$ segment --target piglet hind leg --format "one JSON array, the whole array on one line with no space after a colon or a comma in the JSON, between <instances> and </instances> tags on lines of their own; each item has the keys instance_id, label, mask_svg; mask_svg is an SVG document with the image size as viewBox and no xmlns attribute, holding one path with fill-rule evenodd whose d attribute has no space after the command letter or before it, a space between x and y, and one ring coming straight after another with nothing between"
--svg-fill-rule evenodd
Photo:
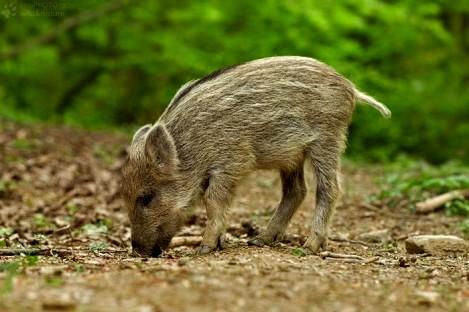
<instances>
[{"instance_id":1,"label":"piglet hind leg","mask_svg":"<svg viewBox=\"0 0 469 312\"><path fill-rule=\"evenodd\" d=\"M206 208L207 218L207 222L201 245L196 250L196 254L202 255L203 254L207 254L218 249L223 249L225 242L225 235L226 227L225 223L226 213L231 202L234 183L229 178L222 175L211 177L209 185L204 196L204 203Z\"/></svg>"},{"instance_id":2,"label":"piglet hind leg","mask_svg":"<svg viewBox=\"0 0 469 312\"><path fill-rule=\"evenodd\" d=\"M310 235L303 246L312 253L316 253L327 248L328 229L339 194L339 188L338 177L340 150L335 144L324 144L322 149L315 149L321 151L321 156L312 156L312 162L316 178L316 207L314 212Z\"/></svg>"},{"instance_id":3,"label":"piglet hind leg","mask_svg":"<svg viewBox=\"0 0 469 312\"><path fill-rule=\"evenodd\" d=\"M248 242L249 245L253 245L261 247L265 245L271 245L284 234L289 222L304 199L307 191L304 178L303 165L302 165L292 171L281 171L282 189L283 193L281 201L269 222L266 229L259 234L259 235Z\"/></svg>"}]
</instances>

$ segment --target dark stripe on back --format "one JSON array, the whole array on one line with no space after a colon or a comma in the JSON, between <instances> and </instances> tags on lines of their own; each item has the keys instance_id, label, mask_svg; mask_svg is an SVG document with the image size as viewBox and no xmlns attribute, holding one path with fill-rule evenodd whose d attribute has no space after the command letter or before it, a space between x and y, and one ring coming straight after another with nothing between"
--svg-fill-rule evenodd
<instances>
[{"instance_id":1,"label":"dark stripe on back","mask_svg":"<svg viewBox=\"0 0 469 312\"><path fill-rule=\"evenodd\" d=\"M172 99L172 104L170 108L170 110L177 106L178 102L180 102L191 90L200 85L204 83L214 79L219 76L243 64L236 64L238 65L234 65L219 69L211 73L204 77L197 80L193 83L189 85L179 93L177 97L173 100Z\"/></svg>"}]
</instances>

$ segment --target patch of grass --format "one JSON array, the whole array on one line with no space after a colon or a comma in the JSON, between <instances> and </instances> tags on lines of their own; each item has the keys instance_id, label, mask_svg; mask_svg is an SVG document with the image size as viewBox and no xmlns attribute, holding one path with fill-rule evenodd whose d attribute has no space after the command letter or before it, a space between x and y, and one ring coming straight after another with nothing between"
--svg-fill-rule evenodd
<instances>
[{"instance_id":1,"label":"patch of grass","mask_svg":"<svg viewBox=\"0 0 469 312\"><path fill-rule=\"evenodd\" d=\"M0 227L0 238L5 238L9 236L14 233L14 230L12 228L8 227Z\"/></svg>"},{"instance_id":2,"label":"patch of grass","mask_svg":"<svg viewBox=\"0 0 469 312\"><path fill-rule=\"evenodd\" d=\"M0 196L3 196L11 192L15 189L16 185L17 184L12 181L10 181L0 180ZM8 162L7 159L6 162Z\"/></svg>"},{"instance_id":3,"label":"patch of grass","mask_svg":"<svg viewBox=\"0 0 469 312\"><path fill-rule=\"evenodd\" d=\"M36 255L26 255L23 259L23 264L25 264L27 266L33 266L37 264L39 260L39 257Z\"/></svg>"},{"instance_id":4,"label":"patch of grass","mask_svg":"<svg viewBox=\"0 0 469 312\"><path fill-rule=\"evenodd\" d=\"M105 148L101 145L100 144L96 144L94 147L94 152L95 156L99 158L101 160L106 164L108 165L112 165L114 162L116 158L115 153L112 152Z\"/></svg>"},{"instance_id":5,"label":"patch of grass","mask_svg":"<svg viewBox=\"0 0 469 312\"><path fill-rule=\"evenodd\" d=\"M467 200L462 198L458 198L454 200L450 202L449 202L445 205L445 209L448 215L452 216L456 216L458 215L462 216L469 217L469 200Z\"/></svg>"},{"instance_id":6,"label":"patch of grass","mask_svg":"<svg viewBox=\"0 0 469 312\"><path fill-rule=\"evenodd\" d=\"M299 257L303 257L307 255L307 252L302 248L296 248L291 251L292 254Z\"/></svg>"},{"instance_id":7,"label":"patch of grass","mask_svg":"<svg viewBox=\"0 0 469 312\"><path fill-rule=\"evenodd\" d=\"M42 234L34 234L34 239L38 241L47 241L48 239L46 235Z\"/></svg>"},{"instance_id":8,"label":"patch of grass","mask_svg":"<svg viewBox=\"0 0 469 312\"><path fill-rule=\"evenodd\" d=\"M97 237L108 232L108 228L107 225L102 222L99 222L95 224L90 223L86 224L81 227L82 232L87 236L93 237Z\"/></svg>"},{"instance_id":9,"label":"patch of grass","mask_svg":"<svg viewBox=\"0 0 469 312\"><path fill-rule=\"evenodd\" d=\"M85 272L85 268L83 264L75 264L75 267L74 265L75 272L80 273L81 273Z\"/></svg>"},{"instance_id":10,"label":"patch of grass","mask_svg":"<svg viewBox=\"0 0 469 312\"><path fill-rule=\"evenodd\" d=\"M390 207L395 207L403 203L411 209L415 209L415 204L424 200L440 194L455 190L464 190L469 189L469 167L463 165L455 162L436 167L421 161L414 161L403 157L400 161L390 164L384 167L384 177L381 183L385 185L383 191L371 198L371 200L377 201ZM464 232L469 223L469 199L460 197L453 200L445 204L444 209L447 214L451 216L465 216L466 219L461 226L462 231Z\"/></svg>"},{"instance_id":11,"label":"patch of grass","mask_svg":"<svg viewBox=\"0 0 469 312\"><path fill-rule=\"evenodd\" d=\"M8 184L7 183L9 182L2 180L0 180L0 193L6 192L8 188Z\"/></svg>"},{"instance_id":12,"label":"patch of grass","mask_svg":"<svg viewBox=\"0 0 469 312\"><path fill-rule=\"evenodd\" d=\"M0 272L13 272L17 273L18 270L20 266L20 263L17 261L10 261L12 262L8 262L0 263Z\"/></svg>"},{"instance_id":13,"label":"patch of grass","mask_svg":"<svg viewBox=\"0 0 469 312\"><path fill-rule=\"evenodd\" d=\"M17 275L20 268L20 263L16 261L11 261L13 262L0 263L0 272L5 272L6 274L5 279L2 286L0 290L0 294L3 296L9 294L13 289L13 281L16 275Z\"/></svg>"},{"instance_id":14,"label":"patch of grass","mask_svg":"<svg viewBox=\"0 0 469 312\"><path fill-rule=\"evenodd\" d=\"M93 252L94 253L98 253L98 252L106 249L107 247L108 249L108 244L106 242L98 241L94 241L96 242L92 242L89 246L89 250Z\"/></svg>"},{"instance_id":15,"label":"patch of grass","mask_svg":"<svg viewBox=\"0 0 469 312\"><path fill-rule=\"evenodd\" d=\"M6 295L10 293L13 289L13 281L16 276L25 270L26 267L32 266L36 265L39 260L39 256L24 256L19 259L17 258L13 261L2 263L0 263L0 272L6 273L6 275L3 284L0 289L0 295Z\"/></svg>"},{"instance_id":16,"label":"patch of grass","mask_svg":"<svg viewBox=\"0 0 469 312\"><path fill-rule=\"evenodd\" d=\"M79 210L79 206L73 203L69 203L66 207L66 209L69 215L74 216Z\"/></svg>"},{"instance_id":17,"label":"patch of grass","mask_svg":"<svg viewBox=\"0 0 469 312\"><path fill-rule=\"evenodd\" d=\"M12 142L12 147L19 150L28 151L34 148L35 145L34 142L28 139L23 138L21 139L17 139Z\"/></svg>"},{"instance_id":18,"label":"patch of grass","mask_svg":"<svg viewBox=\"0 0 469 312\"><path fill-rule=\"evenodd\" d=\"M33 215L33 223L35 227L40 228L48 228L52 226L52 223L48 220L49 219L42 214L38 213Z\"/></svg>"},{"instance_id":19,"label":"patch of grass","mask_svg":"<svg viewBox=\"0 0 469 312\"><path fill-rule=\"evenodd\" d=\"M56 276L47 276L45 280L47 285L51 286L52 287L59 287L63 285L64 283L64 282L63 278Z\"/></svg>"},{"instance_id":20,"label":"patch of grass","mask_svg":"<svg viewBox=\"0 0 469 312\"><path fill-rule=\"evenodd\" d=\"M469 238L469 218L466 218L459 226L460 230L464 233L465 236Z\"/></svg>"}]
</instances>

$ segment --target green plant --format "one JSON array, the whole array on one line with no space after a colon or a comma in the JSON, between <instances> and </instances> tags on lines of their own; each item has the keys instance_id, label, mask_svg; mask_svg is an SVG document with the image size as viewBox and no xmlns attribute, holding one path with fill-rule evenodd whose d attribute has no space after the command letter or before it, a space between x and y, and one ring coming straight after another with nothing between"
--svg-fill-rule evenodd
<instances>
[{"instance_id":1,"label":"green plant","mask_svg":"<svg viewBox=\"0 0 469 312\"><path fill-rule=\"evenodd\" d=\"M462 216L469 217L469 200L461 198L459 198L446 203L445 208L446 212L451 216L455 216L459 215Z\"/></svg>"},{"instance_id":2,"label":"green plant","mask_svg":"<svg viewBox=\"0 0 469 312\"><path fill-rule=\"evenodd\" d=\"M32 266L36 265L39 260L39 256L23 256L25 257L17 258L13 261L8 262L0 263L0 272L6 273L5 279L2 286L0 290L0 295L5 295L11 292L13 288L13 281L16 276L25 270L26 267Z\"/></svg>"},{"instance_id":3,"label":"green plant","mask_svg":"<svg viewBox=\"0 0 469 312\"><path fill-rule=\"evenodd\" d=\"M14 278L18 273L20 267L20 263L16 261L14 261L10 262L0 263L0 272L5 272L6 274L5 279L2 286L0 290L1 295L5 295L11 292L13 288L13 282Z\"/></svg>"},{"instance_id":4,"label":"green plant","mask_svg":"<svg viewBox=\"0 0 469 312\"><path fill-rule=\"evenodd\" d=\"M38 213L33 215L33 223L35 227L40 228L48 228L52 226L53 225L45 215Z\"/></svg>"},{"instance_id":5,"label":"green plant","mask_svg":"<svg viewBox=\"0 0 469 312\"><path fill-rule=\"evenodd\" d=\"M67 204L66 208L69 215L74 216L79 210L79 206L73 203L68 203L70 204Z\"/></svg>"},{"instance_id":6,"label":"green plant","mask_svg":"<svg viewBox=\"0 0 469 312\"><path fill-rule=\"evenodd\" d=\"M74 265L75 272L80 273L86 272L85 271L85 266L82 264L75 264L75 267Z\"/></svg>"},{"instance_id":7,"label":"green plant","mask_svg":"<svg viewBox=\"0 0 469 312\"><path fill-rule=\"evenodd\" d=\"M385 168L385 174L383 179L384 189L378 194L369 199L379 201L391 207L395 207L403 204L407 206L411 209L415 209L416 203L443 193L455 190L465 190L469 189L469 168L463 165L456 163L450 163L438 167L432 166L424 162L418 161L413 161L407 158L402 158L401 161L390 164ZM461 225L460 229L467 234L469 231L469 199L461 197L447 202L444 206L445 212L451 216L463 216L466 218Z\"/></svg>"},{"instance_id":8,"label":"green plant","mask_svg":"<svg viewBox=\"0 0 469 312\"><path fill-rule=\"evenodd\" d=\"M29 151L27 150L31 150L34 146L34 142L28 139L17 139L13 141L12 145L15 149Z\"/></svg>"},{"instance_id":9,"label":"green plant","mask_svg":"<svg viewBox=\"0 0 469 312\"><path fill-rule=\"evenodd\" d=\"M108 249L108 244L106 242L98 241L94 241L96 242L92 242L89 246L90 251L92 251L94 253L98 253L98 252L106 249L107 247Z\"/></svg>"},{"instance_id":10,"label":"green plant","mask_svg":"<svg viewBox=\"0 0 469 312\"><path fill-rule=\"evenodd\" d=\"M85 235L92 237L97 237L108 232L108 228L106 224L102 222L97 222L99 223L93 224L89 223L82 226L81 229Z\"/></svg>"},{"instance_id":11,"label":"green plant","mask_svg":"<svg viewBox=\"0 0 469 312\"><path fill-rule=\"evenodd\" d=\"M62 286L65 282L63 279L63 278L56 276L47 276L45 280L47 285L51 286L52 287L58 287Z\"/></svg>"},{"instance_id":12,"label":"green plant","mask_svg":"<svg viewBox=\"0 0 469 312\"><path fill-rule=\"evenodd\" d=\"M390 164L385 167L385 175L381 182L384 186L382 191L371 199L383 201L392 208L404 201L412 207L415 203L430 197L453 190L469 189L469 168L463 165L455 163L450 163L438 167L432 166L427 163L420 161L414 161L404 158L401 161ZM467 204L467 200L463 199L456 199L449 203L446 208L455 210L452 205L458 205L458 207L463 207Z\"/></svg>"},{"instance_id":13,"label":"green plant","mask_svg":"<svg viewBox=\"0 0 469 312\"><path fill-rule=\"evenodd\" d=\"M307 255L306 251L302 248L296 248L294 249L293 249L291 253L296 256L301 257L303 257Z\"/></svg>"},{"instance_id":14,"label":"green plant","mask_svg":"<svg viewBox=\"0 0 469 312\"><path fill-rule=\"evenodd\" d=\"M12 228L6 227L0 227L0 238L8 237L9 236L14 233L14 230Z\"/></svg>"},{"instance_id":15,"label":"green plant","mask_svg":"<svg viewBox=\"0 0 469 312\"><path fill-rule=\"evenodd\" d=\"M469 237L469 218L467 218L459 225L460 229L465 235Z\"/></svg>"}]
</instances>

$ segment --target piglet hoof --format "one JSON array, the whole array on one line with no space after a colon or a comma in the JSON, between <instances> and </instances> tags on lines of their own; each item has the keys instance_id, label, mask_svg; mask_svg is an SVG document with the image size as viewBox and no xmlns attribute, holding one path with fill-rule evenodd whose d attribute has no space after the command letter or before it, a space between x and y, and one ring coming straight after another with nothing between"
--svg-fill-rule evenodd
<instances>
[{"instance_id":1,"label":"piglet hoof","mask_svg":"<svg viewBox=\"0 0 469 312\"><path fill-rule=\"evenodd\" d=\"M217 248L218 250L222 250L226 248L225 247L226 238L225 234L222 234L219 238L217 244Z\"/></svg>"},{"instance_id":2,"label":"piglet hoof","mask_svg":"<svg viewBox=\"0 0 469 312\"><path fill-rule=\"evenodd\" d=\"M196 255L203 255L211 253L213 250L214 252L214 248L211 247L206 245L200 245L196 250Z\"/></svg>"},{"instance_id":3,"label":"piglet hoof","mask_svg":"<svg viewBox=\"0 0 469 312\"><path fill-rule=\"evenodd\" d=\"M259 246L257 247L269 246L273 246L276 241L281 237L280 234L271 235L269 234L261 233L261 234L252 239L248 241L248 245Z\"/></svg>"},{"instance_id":4,"label":"piglet hoof","mask_svg":"<svg viewBox=\"0 0 469 312\"><path fill-rule=\"evenodd\" d=\"M259 237L256 237L250 240L247 241L248 245L260 247L262 247L266 245L266 243L263 239Z\"/></svg>"},{"instance_id":5,"label":"piglet hoof","mask_svg":"<svg viewBox=\"0 0 469 312\"><path fill-rule=\"evenodd\" d=\"M325 250L327 246L327 237L314 232L313 233L306 241L303 246L304 248L312 254L316 254L321 250Z\"/></svg>"}]
</instances>

